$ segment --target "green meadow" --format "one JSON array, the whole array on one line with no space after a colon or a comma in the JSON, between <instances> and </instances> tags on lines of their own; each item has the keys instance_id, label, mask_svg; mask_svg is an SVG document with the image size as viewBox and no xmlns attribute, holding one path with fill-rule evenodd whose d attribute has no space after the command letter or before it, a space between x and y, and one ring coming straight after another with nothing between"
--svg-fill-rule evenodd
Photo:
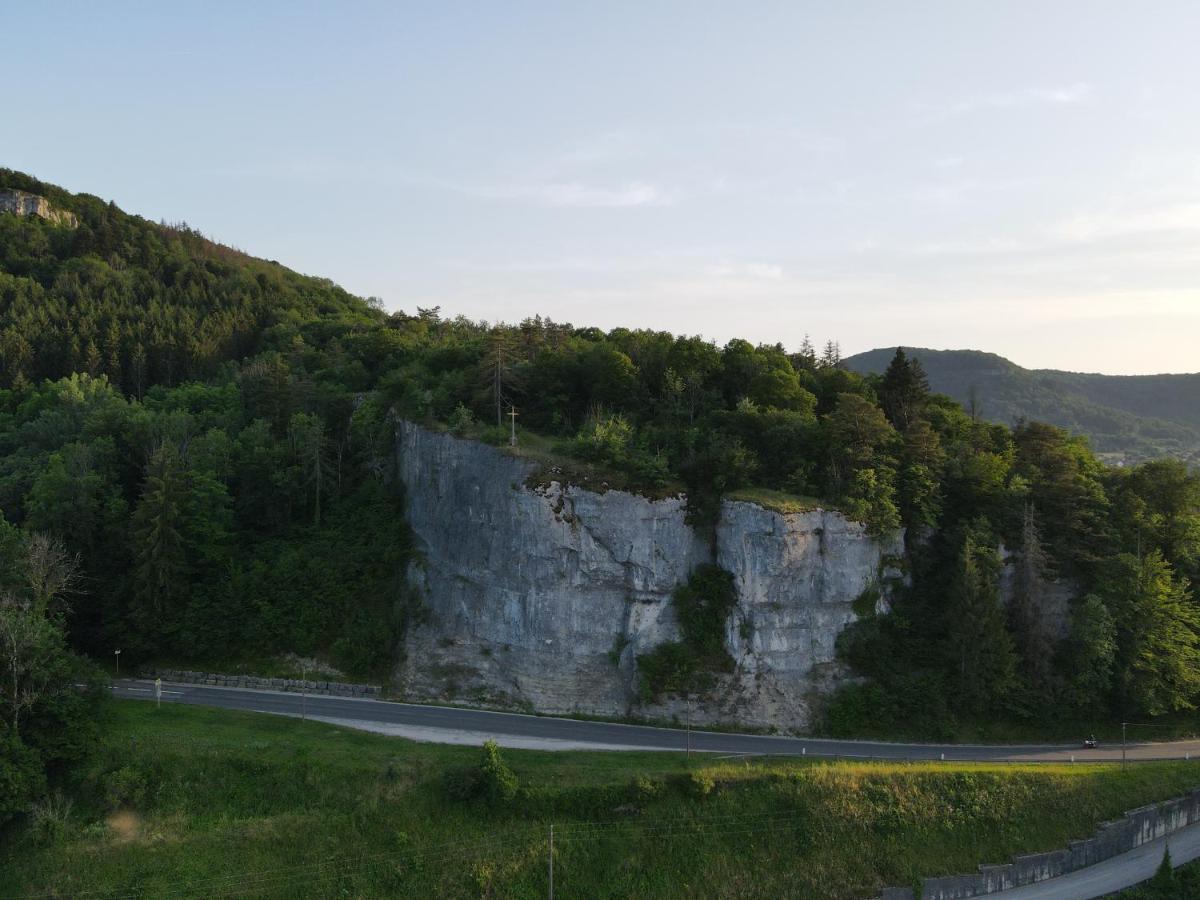
<instances>
[{"instance_id":1,"label":"green meadow","mask_svg":"<svg viewBox=\"0 0 1200 900\"><path fill-rule=\"evenodd\" d=\"M2 896L91 897L546 897L550 828L553 824L555 897L773 897L851 898L872 896L879 888L1058 846L1132 807L1177 795L1200 782L1200 763L1178 762L1129 766L838 763L790 759L725 760L665 753L502 751L502 760L517 780L515 792L480 790L480 748L430 745L268 715L119 700L114 705L103 746L71 782L6 834L0 864Z\"/></svg>"}]
</instances>

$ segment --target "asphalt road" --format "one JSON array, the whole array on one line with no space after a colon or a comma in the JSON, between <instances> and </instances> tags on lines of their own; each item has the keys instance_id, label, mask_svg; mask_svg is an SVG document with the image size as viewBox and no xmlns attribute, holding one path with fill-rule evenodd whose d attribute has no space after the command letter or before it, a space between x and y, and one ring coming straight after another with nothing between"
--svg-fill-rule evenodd
<instances>
[{"instance_id":1,"label":"asphalt road","mask_svg":"<svg viewBox=\"0 0 1200 900\"><path fill-rule=\"evenodd\" d=\"M162 701L300 716L302 711L311 718L433 742L474 744L490 738L503 745L557 749L585 748L614 749L686 750L689 738L685 730L495 712L452 707L407 704L375 700L290 693L164 682ZM691 730L690 741L693 751L732 755L804 755L841 758L1029 762L1085 762L1121 760L1120 745L1104 745L1094 750L1062 745L1001 745L911 744L784 737ZM1200 757L1200 740L1163 743L1129 744L1126 757L1131 760ZM154 700L153 681L123 679L114 684L114 696Z\"/></svg>"},{"instance_id":2,"label":"asphalt road","mask_svg":"<svg viewBox=\"0 0 1200 900\"><path fill-rule=\"evenodd\" d=\"M1102 897L1146 880L1153 876L1162 859L1165 845L1169 845L1173 864L1177 867L1200 856L1200 825L1193 825L1178 831L1167 837L1149 842L1134 850L1078 871L1031 885L988 895L1003 900L1073 900Z\"/></svg>"}]
</instances>

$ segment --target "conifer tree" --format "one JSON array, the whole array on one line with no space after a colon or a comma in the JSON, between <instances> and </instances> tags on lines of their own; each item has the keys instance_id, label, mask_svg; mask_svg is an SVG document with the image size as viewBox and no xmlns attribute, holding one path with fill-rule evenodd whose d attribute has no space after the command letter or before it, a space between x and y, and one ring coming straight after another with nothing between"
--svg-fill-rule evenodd
<instances>
[{"instance_id":1,"label":"conifer tree","mask_svg":"<svg viewBox=\"0 0 1200 900\"><path fill-rule=\"evenodd\" d=\"M1125 554L1118 560L1108 582L1110 605L1115 609L1120 638L1118 670L1123 701L1127 709L1151 715L1195 708L1200 697L1200 614L1190 596L1190 587L1186 580L1177 578L1159 550L1155 549L1140 559Z\"/></svg>"},{"instance_id":2,"label":"conifer tree","mask_svg":"<svg viewBox=\"0 0 1200 900\"><path fill-rule=\"evenodd\" d=\"M997 584L999 560L985 529L972 524L962 537L946 611L948 642L956 683L958 705L964 713L977 716L996 710L1011 692L1015 682L1017 661L1012 639L1006 627Z\"/></svg>"},{"instance_id":3,"label":"conifer tree","mask_svg":"<svg viewBox=\"0 0 1200 900\"><path fill-rule=\"evenodd\" d=\"M927 377L918 359L907 357L902 348L898 347L893 358L883 376L880 391L881 404L887 417L898 430L903 431L922 413L928 400L930 391Z\"/></svg>"},{"instance_id":4,"label":"conifer tree","mask_svg":"<svg viewBox=\"0 0 1200 900\"><path fill-rule=\"evenodd\" d=\"M1049 688L1052 675L1053 644L1045 624L1042 607L1047 588L1049 560L1043 547L1032 504L1026 504L1023 512L1021 545L1016 564L1015 591L1008 610L1016 645L1022 661L1022 670L1031 687L1043 694Z\"/></svg>"}]
</instances>

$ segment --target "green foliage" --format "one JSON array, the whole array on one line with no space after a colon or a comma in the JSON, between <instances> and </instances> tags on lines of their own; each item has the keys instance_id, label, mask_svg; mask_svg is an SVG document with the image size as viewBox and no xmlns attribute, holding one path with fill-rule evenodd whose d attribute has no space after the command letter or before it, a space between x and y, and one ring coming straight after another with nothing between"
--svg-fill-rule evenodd
<instances>
[{"instance_id":1,"label":"green foliage","mask_svg":"<svg viewBox=\"0 0 1200 900\"><path fill-rule=\"evenodd\" d=\"M516 798L519 785L518 777L504 761L501 755L499 746L494 741L488 740L483 746L483 759L480 766L480 790L482 798L492 807L510 803Z\"/></svg>"},{"instance_id":2,"label":"green foliage","mask_svg":"<svg viewBox=\"0 0 1200 900\"><path fill-rule=\"evenodd\" d=\"M712 673L731 671L734 663L724 646L728 619L738 601L732 574L716 566L700 565L692 572L687 582L676 589L671 598L682 635L681 641L663 642L649 653L638 656L637 664L641 678L640 689L645 700L654 700L664 693L687 695L707 689L712 682Z\"/></svg>"},{"instance_id":3,"label":"green foliage","mask_svg":"<svg viewBox=\"0 0 1200 900\"><path fill-rule=\"evenodd\" d=\"M1140 560L1130 556L1119 557L1113 564L1107 593L1118 624L1119 689L1126 707L1148 715L1195 708L1200 685L1200 615L1189 595L1189 585L1176 577L1160 551L1154 550Z\"/></svg>"},{"instance_id":4,"label":"green foliage","mask_svg":"<svg viewBox=\"0 0 1200 900\"><path fill-rule=\"evenodd\" d=\"M957 677L958 704L966 713L978 715L999 707L1012 693L1016 685L1017 659L1013 639L1007 628L996 584L996 576L999 564L993 541L983 525L972 525L964 531L951 584L947 615L947 647L951 667Z\"/></svg>"},{"instance_id":5,"label":"green foliage","mask_svg":"<svg viewBox=\"0 0 1200 900\"><path fill-rule=\"evenodd\" d=\"M1089 594L1076 602L1072 607L1070 634L1062 652L1062 667L1068 679L1068 701L1074 709L1094 713L1104 708L1111 696L1114 670L1117 657L1116 623L1107 606L1094 594Z\"/></svg>"},{"instance_id":6,"label":"green foliage","mask_svg":"<svg viewBox=\"0 0 1200 900\"><path fill-rule=\"evenodd\" d=\"M494 740L484 742L482 750L482 758L478 766L463 766L447 769L442 778L443 789L450 798L457 801L481 800L491 808L500 808L512 804L517 797L519 788L519 779L503 758L499 747Z\"/></svg>"},{"instance_id":7,"label":"green foliage","mask_svg":"<svg viewBox=\"0 0 1200 900\"><path fill-rule=\"evenodd\" d=\"M114 811L125 808L140 808L145 800L147 791L146 776L138 769L127 765L108 773L103 780L103 795L105 804L108 809Z\"/></svg>"},{"instance_id":8,"label":"green foliage","mask_svg":"<svg viewBox=\"0 0 1200 900\"><path fill-rule=\"evenodd\" d=\"M26 811L36 798L43 795L46 787L44 766L38 753L23 743L15 732L6 724L0 724L0 827L17 815Z\"/></svg>"},{"instance_id":9,"label":"green foliage","mask_svg":"<svg viewBox=\"0 0 1200 900\"><path fill-rule=\"evenodd\" d=\"M758 757L746 760L683 759L683 753L503 752L522 787L511 802L487 809L448 798L442 778L449 768L479 769L480 748L417 743L287 718L168 704L120 701L95 757L71 783L74 809L66 830L53 844L43 844L20 822L0 848L6 890L14 895L163 896L187 884L194 893L213 894L213 886L257 878L258 893L425 897L477 896L528 897L546 896L546 844L549 823L556 824L556 892L568 896L831 898L877 896L882 887L1059 846L1132 808L1179 795L1195 785L1195 763L1139 764L1124 772L1112 766L857 763ZM126 767L145 778L146 791L136 814L110 817L104 795L105 776ZM731 826L730 822L771 822L770 840L762 830ZM297 873L302 876L263 882L262 873ZM346 863L300 868L318 857Z\"/></svg>"},{"instance_id":10,"label":"green foliage","mask_svg":"<svg viewBox=\"0 0 1200 900\"><path fill-rule=\"evenodd\" d=\"M930 393L928 381L919 359L909 359L902 349L898 347L892 360L883 374L879 391L882 408L891 423L901 432L905 431L922 415Z\"/></svg>"},{"instance_id":11,"label":"green foliage","mask_svg":"<svg viewBox=\"0 0 1200 900\"><path fill-rule=\"evenodd\" d=\"M1193 861L1173 870L1168 870L1171 864L1169 848L1164 848L1164 859L1153 878L1143 884L1113 896L1120 900L1182 900L1200 897L1200 862Z\"/></svg>"},{"instance_id":12,"label":"green foliage","mask_svg":"<svg viewBox=\"0 0 1200 900\"><path fill-rule=\"evenodd\" d=\"M873 585L864 589L854 601L852 607L854 614L860 618L868 618L875 615L877 605L881 597L881 592L878 586Z\"/></svg>"},{"instance_id":13,"label":"green foliage","mask_svg":"<svg viewBox=\"0 0 1200 900\"><path fill-rule=\"evenodd\" d=\"M686 486L688 520L702 530L715 526L723 498L736 495L787 513L824 505L861 520L874 537L907 528L909 582L892 590L889 623L858 623L843 645L857 671L875 680L895 708L912 708L903 672L940 688L961 721L1031 716L1065 702L1079 715L1112 716L1190 708L1200 696L1194 587L1200 576L1200 476L1181 463L1161 460L1119 470L1103 466L1083 439L1032 420L1010 429L927 389L948 384L938 355L887 351L867 376L842 367L836 342L790 354L780 345L709 341L647 330L576 327L537 316L510 326L443 318L438 308L388 314L334 286L215 244L190 229L152 224L102 202L3 169L0 185L40 193L80 219L72 230L31 217L0 215L0 589L12 589L11 548L44 531L78 558L88 601L55 600L72 646L97 653L125 647L129 665L158 654L197 664L291 652L322 655L358 675L387 671L405 628L421 610L401 589L410 550L393 453L395 415L443 424L453 432L507 445L509 407L517 407L523 454L565 479L661 494ZM699 630L638 660L647 690L695 691L729 665L702 603ZM1026 511L1034 511L1044 562L1036 579L1021 578L1014 608L999 604L1001 543L1024 559ZM1095 601L1077 602L1066 641L1035 628L1053 580ZM1192 408L1143 386L1183 383L1126 379L1104 386L1130 408L1153 403L1200 427ZM1072 422L1112 437L1122 431L1115 419L1093 424L1095 378L1054 375L1089 399ZM1053 386L1021 376L1035 414Z\"/></svg>"},{"instance_id":14,"label":"green foliage","mask_svg":"<svg viewBox=\"0 0 1200 900\"><path fill-rule=\"evenodd\" d=\"M997 355L978 351L945 351L909 348L907 358L920 360L933 390L949 395L979 418L1002 423L1035 420L1047 422L1086 436L1096 451L1135 463L1169 455L1194 462L1200 453L1200 374L1125 376L1024 369ZM845 364L858 373L883 373L895 356L892 348L874 350L848 358Z\"/></svg>"}]
</instances>

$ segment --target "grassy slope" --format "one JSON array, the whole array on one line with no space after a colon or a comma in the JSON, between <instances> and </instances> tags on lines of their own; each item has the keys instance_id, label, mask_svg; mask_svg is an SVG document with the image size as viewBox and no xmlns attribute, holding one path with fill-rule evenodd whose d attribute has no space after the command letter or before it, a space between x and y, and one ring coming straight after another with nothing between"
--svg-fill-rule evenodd
<instances>
[{"instance_id":1,"label":"grassy slope","mask_svg":"<svg viewBox=\"0 0 1200 900\"><path fill-rule=\"evenodd\" d=\"M448 798L442 783L445 770L478 760L476 748L432 746L269 716L118 701L105 747L77 788L76 810L57 838L39 840L32 829L10 834L0 852L2 895L34 892L67 898L89 890L101 896L343 896L544 897L547 827L557 826L556 886L562 897L864 897L883 886L1063 844L1128 808L1177 794L1200 781L1200 763L1157 764L1130 768L843 764L790 761L697 761L690 770L680 755L505 752L525 789L512 806L497 810ZM123 779L128 800L118 812L102 798Z\"/></svg>"}]
</instances>

